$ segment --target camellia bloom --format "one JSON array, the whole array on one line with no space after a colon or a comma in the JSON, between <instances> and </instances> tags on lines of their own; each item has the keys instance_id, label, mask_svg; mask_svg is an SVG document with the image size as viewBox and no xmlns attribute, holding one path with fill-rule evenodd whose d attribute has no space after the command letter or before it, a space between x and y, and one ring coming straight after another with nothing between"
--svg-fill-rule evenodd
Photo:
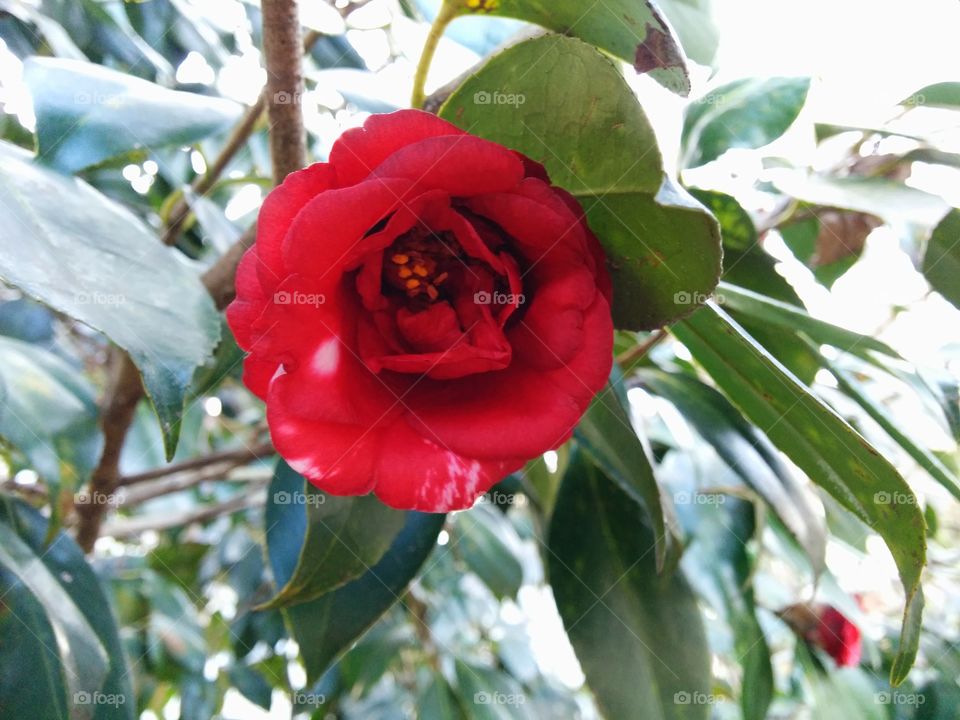
<instances>
[{"instance_id":1,"label":"camellia bloom","mask_svg":"<svg viewBox=\"0 0 960 720\"><path fill-rule=\"evenodd\" d=\"M802 603L787 607L779 613L781 618L809 643L822 649L841 667L857 665L860 661L862 648L860 631L850 620L834 607L827 605L810 605Z\"/></svg>"},{"instance_id":2,"label":"camellia bloom","mask_svg":"<svg viewBox=\"0 0 960 720\"><path fill-rule=\"evenodd\" d=\"M375 492L385 503L398 508L445 511L469 507L482 492L530 459L565 442L596 392L604 386L612 364L611 290L600 245L585 223L581 208L568 193L552 186L540 165L507 148L466 133L433 115L411 110L370 117L363 127L346 132L335 144L328 160L292 174L266 198L259 216L256 243L243 258L237 274L237 295L226 316L239 344L247 352L243 381L264 402L275 447L291 466L323 490L340 496Z\"/></svg>"}]
</instances>

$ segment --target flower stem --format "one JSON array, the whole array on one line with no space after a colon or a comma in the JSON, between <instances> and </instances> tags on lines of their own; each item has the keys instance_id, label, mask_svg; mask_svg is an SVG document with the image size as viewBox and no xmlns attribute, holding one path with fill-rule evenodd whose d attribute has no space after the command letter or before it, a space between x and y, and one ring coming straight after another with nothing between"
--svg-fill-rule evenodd
<instances>
[{"instance_id":1,"label":"flower stem","mask_svg":"<svg viewBox=\"0 0 960 720\"><path fill-rule=\"evenodd\" d=\"M421 54L414 78L414 87L411 102L412 108L422 109L426 99L425 86L429 69L441 38L446 28L462 11L462 3L458 0L444 0L436 17L431 27Z\"/></svg>"}]
</instances>

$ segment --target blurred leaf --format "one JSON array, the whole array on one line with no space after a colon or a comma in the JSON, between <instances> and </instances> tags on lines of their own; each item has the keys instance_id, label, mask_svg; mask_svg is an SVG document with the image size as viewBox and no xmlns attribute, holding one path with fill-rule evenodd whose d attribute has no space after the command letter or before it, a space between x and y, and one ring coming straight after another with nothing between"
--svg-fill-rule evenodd
<instances>
[{"instance_id":1,"label":"blurred leaf","mask_svg":"<svg viewBox=\"0 0 960 720\"><path fill-rule=\"evenodd\" d=\"M549 533L549 576L560 614L590 687L606 717L705 720L709 714L708 704L690 700L705 695L710 691L710 655L696 598L680 571L657 574L653 554L653 536L640 509L580 453L571 463L560 490Z\"/></svg>"},{"instance_id":2,"label":"blurred leaf","mask_svg":"<svg viewBox=\"0 0 960 720\"><path fill-rule=\"evenodd\" d=\"M266 515L268 552L271 557L278 593L260 609L293 605L315 599L361 575L380 560L404 525L404 513L386 506L373 495L350 497L338 497L321 492L281 460L277 465L268 500Z\"/></svg>"},{"instance_id":3,"label":"blurred leaf","mask_svg":"<svg viewBox=\"0 0 960 720\"><path fill-rule=\"evenodd\" d=\"M797 118L805 102L810 85L810 78L751 78L738 80L711 91L708 95L693 102L688 108L683 129L684 167L695 167L709 163L733 148L756 149L771 143L785 133Z\"/></svg>"},{"instance_id":4,"label":"blurred leaf","mask_svg":"<svg viewBox=\"0 0 960 720\"><path fill-rule=\"evenodd\" d=\"M499 670L456 659L455 666L457 684L464 702L466 717L470 720L506 720L527 718L524 708L527 699L522 687L516 680Z\"/></svg>"},{"instance_id":5,"label":"blurred leaf","mask_svg":"<svg viewBox=\"0 0 960 720\"><path fill-rule=\"evenodd\" d=\"M885 178L841 177L811 175L805 176L792 170L780 171L770 170L771 178L777 189L795 198L814 205L858 211L896 222L914 223L927 227L934 227L949 208L942 198Z\"/></svg>"},{"instance_id":6,"label":"blurred leaf","mask_svg":"<svg viewBox=\"0 0 960 720\"><path fill-rule=\"evenodd\" d=\"M455 535L459 540L455 548L463 557L467 565L499 599L509 597L515 599L523 581L523 569L517 556L519 552L519 539L509 520L500 512L481 504L466 512L455 515L454 528Z\"/></svg>"},{"instance_id":7,"label":"blurred leaf","mask_svg":"<svg viewBox=\"0 0 960 720\"><path fill-rule=\"evenodd\" d=\"M650 124L618 69L591 47L571 37L546 36L517 44L496 56L459 87L441 108L441 116L470 131L519 151L545 165L553 182L579 197L590 226L604 246L614 285L614 318L616 326L628 329L652 329L692 311L714 288L720 272L719 234L714 219L682 189L663 177L661 157ZM518 74L515 68L537 66L537 73ZM501 100L517 99L516 105Z\"/></svg>"},{"instance_id":8,"label":"blurred leaf","mask_svg":"<svg viewBox=\"0 0 960 720\"><path fill-rule=\"evenodd\" d=\"M631 64L638 73L648 73L656 81L673 92L685 96L690 93L690 82L684 54L676 35L652 2L636 2L632 0L610 0L585 6L578 0L556 0L548 4L533 0L481 0L473 12L515 18L536 24L560 34L574 36Z\"/></svg>"},{"instance_id":9,"label":"blurred leaf","mask_svg":"<svg viewBox=\"0 0 960 720\"><path fill-rule=\"evenodd\" d=\"M718 286L725 310L738 311L741 315L794 331L802 331L818 344L830 345L842 351L862 355L869 350L875 351L893 358L900 358L899 354L884 342L872 337L861 334L813 317L804 310L727 283L722 282Z\"/></svg>"},{"instance_id":10,"label":"blurred leaf","mask_svg":"<svg viewBox=\"0 0 960 720\"><path fill-rule=\"evenodd\" d=\"M685 54L693 61L709 67L714 65L720 39L713 12L713 0L659 0L657 4L678 35Z\"/></svg>"},{"instance_id":11,"label":"blurred leaf","mask_svg":"<svg viewBox=\"0 0 960 720\"><path fill-rule=\"evenodd\" d=\"M647 449L633 426L628 407L609 383L594 399L576 429L576 436L584 450L625 493L645 510L653 530L657 571L661 572L674 562L667 563L668 552L676 556L680 544L673 527L673 509L664 504L670 502L663 497L652 468Z\"/></svg>"},{"instance_id":12,"label":"blurred leaf","mask_svg":"<svg viewBox=\"0 0 960 720\"><path fill-rule=\"evenodd\" d=\"M0 207L0 223L16 230L0 236L0 277L29 295L101 331L129 353L142 374L144 384L159 417L168 459L175 450L184 395L195 368L203 363L215 346L220 332L217 313L196 272L171 250L162 246L153 233L140 220L81 181L65 177L36 165L25 152L0 142L0 183L6 200Z\"/></svg>"},{"instance_id":13,"label":"blurred leaf","mask_svg":"<svg viewBox=\"0 0 960 720\"><path fill-rule=\"evenodd\" d=\"M922 264L923 274L932 287L956 307L960 309L960 210L953 209L941 220L934 230L927 245Z\"/></svg>"},{"instance_id":14,"label":"blurred leaf","mask_svg":"<svg viewBox=\"0 0 960 720\"><path fill-rule=\"evenodd\" d=\"M953 109L960 109L960 82L941 82L924 87L903 100L898 104L911 107L916 106L923 106Z\"/></svg>"},{"instance_id":15,"label":"blurred leaf","mask_svg":"<svg viewBox=\"0 0 960 720\"><path fill-rule=\"evenodd\" d=\"M754 506L747 502L724 496L722 503L691 504L683 508L696 514L696 531L694 541L684 556L684 566L690 570L688 577L729 625L734 637L734 657L742 669L740 700L744 720L765 720L774 692L774 680L769 647L757 617L752 581L753 565L747 545L755 536L757 531Z\"/></svg>"},{"instance_id":16,"label":"blurred leaf","mask_svg":"<svg viewBox=\"0 0 960 720\"><path fill-rule=\"evenodd\" d=\"M267 710L270 710L272 695L272 686L260 672L251 667L243 665L235 665L228 671L231 686L237 690L246 698L255 704Z\"/></svg>"},{"instance_id":17,"label":"blurred leaf","mask_svg":"<svg viewBox=\"0 0 960 720\"><path fill-rule=\"evenodd\" d=\"M785 370L721 311L714 306L708 306L672 330L720 387L754 424L818 484L827 490L851 512L875 529L886 542L896 562L906 594L906 603L900 647L891 683L898 684L914 661L917 648L915 643L922 605L920 578L926 555L923 518L911 489L892 465L837 415Z\"/></svg>"},{"instance_id":18,"label":"blurred leaf","mask_svg":"<svg viewBox=\"0 0 960 720\"><path fill-rule=\"evenodd\" d=\"M828 671L816 663L805 646L799 644L797 650L797 659L809 688L813 707L816 711L817 720L888 720L889 716L882 701L885 696L889 698L892 691L882 692L877 691L868 674L859 668L839 668Z\"/></svg>"},{"instance_id":19,"label":"blurred leaf","mask_svg":"<svg viewBox=\"0 0 960 720\"><path fill-rule=\"evenodd\" d=\"M459 701L441 672L431 672L429 676L429 682L423 690L418 700L418 706L422 717L432 720L461 720L465 717Z\"/></svg>"},{"instance_id":20,"label":"blurred leaf","mask_svg":"<svg viewBox=\"0 0 960 720\"><path fill-rule=\"evenodd\" d=\"M816 574L820 574L825 567L826 531L823 509L814 494L795 477L782 461L776 449L756 427L747 422L723 395L692 377L650 369L638 371L637 378L644 387L673 403L702 437L711 444L723 461L766 501L803 548Z\"/></svg>"},{"instance_id":21,"label":"blurred leaf","mask_svg":"<svg viewBox=\"0 0 960 720\"><path fill-rule=\"evenodd\" d=\"M102 720L130 720L136 715L128 670L110 605L96 577L78 546L67 536L60 532L49 546L45 544L48 533L47 522L38 512L20 502L0 498L0 592L5 600L0 606L0 624L5 642L0 643L0 661L5 669L0 684L0 706L8 717L63 717Z\"/></svg>"},{"instance_id":22,"label":"blurred leaf","mask_svg":"<svg viewBox=\"0 0 960 720\"><path fill-rule=\"evenodd\" d=\"M320 678L334 660L342 653L397 601L433 548L446 516L441 514L390 511L399 515L403 525L382 557L357 578L316 599L287 606L284 610L294 637L299 644L310 685ZM293 574L307 528L306 492L313 488L281 460L271 483L265 519L268 557L276 584L282 587ZM372 513L364 516L360 533L369 528L374 536L379 536L377 525L393 525L392 519L386 522ZM338 500L356 500L356 498L334 498Z\"/></svg>"},{"instance_id":23,"label":"blurred leaf","mask_svg":"<svg viewBox=\"0 0 960 720\"><path fill-rule=\"evenodd\" d=\"M0 303L0 335L6 336L29 343L49 346L54 338L53 314L44 306L28 298L20 298Z\"/></svg>"},{"instance_id":24,"label":"blurred leaf","mask_svg":"<svg viewBox=\"0 0 960 720\"><path fill-rule=\"evenodd\" d=\"M95 64L57 58L31 58L25 63L24 78L30 89L37 118L38 159L64 172L74 172L135 149L169 145L187 145L224 130L240 117L240 106L230 101L186 92L174 91Z\"/></svg>"},{"instance_id":25,"label":"blurred leaf","mask_svg":"<svg viewBox=\"0 0 960 720\"><path fill-rule=\"evenodd\" d=\"M82 483L95 463L100 441L99 430L96 423L98 412L93 388L80 371L44 349L12 338L0 337L0 435L24 454L32 467L44 480L49 493L51 511L55 519L59 518L61 489L72 491Z\"/></svg>"}]
</instances>

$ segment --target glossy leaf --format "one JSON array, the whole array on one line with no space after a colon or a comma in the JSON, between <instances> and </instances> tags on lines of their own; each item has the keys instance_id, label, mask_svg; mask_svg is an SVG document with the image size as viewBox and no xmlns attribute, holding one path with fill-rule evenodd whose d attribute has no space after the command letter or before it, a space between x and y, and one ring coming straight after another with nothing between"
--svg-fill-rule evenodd
<instances>
[{"instance_id":1,"label":"glossy leaf","mask_svg":"<svg viewBox=\"0 0 960 720\"><path fill-rule=\"evenodd\" d=\"M710 685L709 649L695 595L679 570L657 575L653 553L653 538L641 509L581 454L571 462L559 494L549 531L549 576L558 608L590 687L606 718L644 717L653 720L706 720L710 705L692 700L707 695Z\"/></svg>"},{"instance_id":2,"label":"glossy leaf","mask_svg":"<svg viewBox=\"0 0 960 720\"><path fill-rule=\"evenodd\" d=\"M674 328L674 332L734 404L815 482L823 487L847 509L875 529L885 541L896 562L906 594L906 603L901 643L896 662L900 673L912 665L918 647L914 643L922 602L920 576L925 560L926 550L923 518L911 489L891 464L835 413L812 394L724 313L711 304ZM903 680L903 673L890 677L895 684Z\"/></svg>"},{"instance_id":3,"label":"glossy leaf","mask_svg":"<svg viewBox=\"0 0 960 720\"><path fill-rule=\"evenodd\" d=\"M632 424L628 407L609 384L594 399L575 432L580 445L603 470L605 475L614 481L630 498L644 508L653 531L657 572L662 571L667 563L669 549L678 550L679 542L672 527L673 509L665 505L668 501L662 494L649 459L648 453Z\"/></svg>"},{"instance_id":4,"label":"glossy leaf","mask_svg":"<svg viewBox=\"0 0 960 720\"><path fill-rule=\"evenodd\" d=\"M0 589L8 612L0 612L4 640L22 639L18 644L0 643L0 654L3 658L4 681L0 683L0 706L12 717L51 717L92 718L96 720L127 720L134 717L136 711L127 667L111 608L96 576L74 541L61 532L47 545L48 523L37 511L20 502L0 498ZM20 653L37 653L39 662L30 662Z\"/></svg>"},{"instance_id":5,"label":"glossy leaf","mask_svg":"<svg viewBox=\"0 0 960 720\"><path fill-rule=\"evenodd\" d=\"M278 592L262 609L292 605L315 599L360 576L376 564L388 549L404 524L404 513L385 506L374 496L340 497L322 493L280 459L271 485L266 512L267 544Z\"/></svg>"},{"instance_id":6,"label":"glossy leaf","mask_svg":"<svg viewBox=\"0 0 960 720\"><path fill-rule=\"evenodd\" d=\"M934 230L928 242L922 264L923 274L932 287L956 307L960 308L960 210L951 210L939 223Z\"/></svg>"},{"instance_id":7,"label":"glossy leaf","mask_svg":"<svg viewBox=\"0 0 960 720\"><path fill-rule=\"evenodd\" d=\"M142 374L144 384L160 419L168 458L175 449L184 394L196 367L204 363L217 343L220 327L214 305L195 271L170 249L165 247L139 219L80 180L65 177L36 165L27 153L0 142L0 184L5 200L0 207L0 223L16 231L0 235L0 277L29 295L101 331L130 354Z\"/></svg>"},{"instance_id":8,"label":"glossy leaf","mask_svg":"<svg viewBox=\"0 0 960 720\"><path fill-rule=\"evenodd\" d=\"M614 318L618 328L651 329L689 313L712 292L720 273L720 239L714 218L682 189L663 179L662 162L652 128L619 71L593 48L575 39L548 35L515 45L492 59L474 75L466 80L441 108L440 115L471 132L516 149L546 166L553 182L574 194L584 207L589 224L605 248L614 284ZM535 65L538 73L517 73L515 68Z\"/></svg>"},{"instance_id":9,"label":"glossy leaf","mask_svg":"<svg viewBox=\"0 0 960 720\"><path fill-rule=\"evenodd\" d=\"M479 505L468 512L458 513L455 517L453 534L456 540L456 550L463 558L469 568L478 575L499 600L508 597L516 598L523 580L523 568L518 558L520 541L510 522L502 513L485 505Z\"/></svg>"},{"instance_id":10,"label":"glossy leaf","mask_svg":"<svg viewBox=\"0 0 960 720\"><path fill-rule=\"evenodd\" d=\"M766 501L805 551L815 572L819 574L825 568L826 530L823 507L815 495L795 477L782 461L770 441L740 414L723 395L692 377L649 369L639 371L637 378L646 389L670 401L705 440L710 443L723 461Z\"/></svg>"},{"instance_id":11,"label":"glossy leaf","mask_svg":"<svg viewBox=\"0 0 960 720\"><path fill-rule=\"evenodd\" d=\"M227 129L240 115L241 107L231 101L185 92L174 91L99 65L74 60L34 57L25 62L24 79L30 89L37 118L38 159L64 172L74 172L132 150L170 145L186 145Z\"/></svg>"},{"instance_id":12,"label":"glossy leaf","mask_svg":"<svg viewBox=\"0 0 960 720\"><path fill-rule=\"evenodd\" d=\"M797 118L805 102L810 85L810 79L777 77L766 79L755 78L738 80L718 88L693 103L687 111L683 130L684 166L694 167L706 164L718 158L728 150L735 148L755 149L769 144L785 133Z\"/></svg>"},{"instance_id":13,"label":"glossy leaf","mask_svg":"<svg viewBox=\"0 0 960 720\"><path fill-rule=\"evenodd\" d=\"M476 0L463 2L473 12L519 19L539 25L557 33L574 36L631 64L638 73L646 73L666 88L685 97L690 91L690 82L684 53L673 30L654 3L648 1L612 0L586 5L576 0L554 0L548 3L541 0Z\"/></svg>"}]
</instances>

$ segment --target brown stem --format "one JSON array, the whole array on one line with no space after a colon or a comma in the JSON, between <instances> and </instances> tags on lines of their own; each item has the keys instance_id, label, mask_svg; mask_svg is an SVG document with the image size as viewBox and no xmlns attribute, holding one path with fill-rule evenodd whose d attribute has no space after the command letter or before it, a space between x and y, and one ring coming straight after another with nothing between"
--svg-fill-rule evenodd
<instances>
[{"instance_id":1,"label":"brown stem","mask_svg":"<svg viewBox=\"0 0 960 720\"><path fill-rule=\"evenodd\" d=\"M306 166L306 141L301 106L303 87L302 66L302 41L296 0L264 0L261 4L263 19L263 46L267 75L267 104L270 127L269 138L275 184L280 184L288 174Z\"/></svg>"},{"instance_id":2,"label":"brown stem","mask_svg":"<svg viewBox=\"0 0 960 720\"><path fill-rule=\"evenodd\" d=\"M212 465L227 464L238 464L272 455L275 452L271 443L262 443L251 448L247 447L215 453L181 462L171 464L136 474L122 477L118 485L126 487L166 476L206 467Z\"/></svg>"},{"instance_id":3,"label":"brown stem","mask_svg":"<svg viewBox=\"0 0 960 720\"><path fill-rule=\"evenodd\" d=\"M139 372L127 353L115 346L111 348L110 370L112 379L106 390L102 405L100 422L104 438L104 445L98 464L91 474L90 485L90 503L76 506L78 514L77 542L86 553L91 552L99 534L103 516L109 506L110 498L120 482L119 463L123 444L133 419L137 404L144 394Z\"/></svg>"}]
</instances>

